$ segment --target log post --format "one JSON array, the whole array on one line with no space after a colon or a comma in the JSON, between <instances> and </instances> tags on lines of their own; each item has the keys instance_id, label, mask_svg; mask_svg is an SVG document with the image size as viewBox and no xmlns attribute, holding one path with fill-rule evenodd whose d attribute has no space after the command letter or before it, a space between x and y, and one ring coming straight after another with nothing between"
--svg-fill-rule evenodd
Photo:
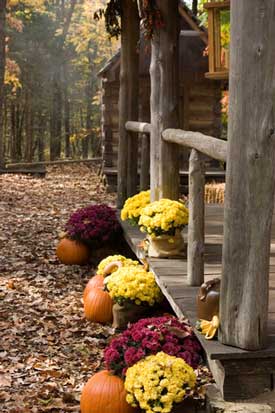
<instances>
[{"instance_id":1,"label":"log post","mask_svg":"<svg viewBox=\"0 0 275 413\"><path fill-rule=\"evenodd\" d=\"M156 5L160 10L164 23L164 27L154 30L152 41L152 47L150 71L151 83L151 151L150 173L151 201L163 198L178 199L179 193L179 151L176 145L172 143L168 143L162 140L161 135L164 129L171 127L178 128L179 126L179 29L178 0L156 0Z\"/></svg>"},{"instance_id":2,"label":"log post","mask_svg":"<svg viewBox=\"0 0 275 413\"><path fill-rule=\"evenodd\" d=\"M131 134L126 131L125 126L126 121L134 119L138 119L138 103L139 63L139 57L137 49L139 38L139 18L137 4L134 0L121 0L122 9L121 24L121 52L120 75L119 110L119 141L118 164L118 186L117 190L118 194L117 204L118 208L122 207L127 197L136 193L137 183L137 167L138 145L138 140L130 136Z\"/></svg>"},{"instance_id":3,"label":"log post","mask_svg":"<svg viewBox=\"0 0 275 413\"><path fill-rule=\"evenodd\" d=\"M140 189L143 190L148 190L150 187L150 134L149 136L146 134L142 134L141 139L141 158L140 179Z\"/></svg>"},{"instance_id":4,"label":"log post","mask_svg":"<svg viewBox=\"0 0 275 413\"><path fill-rule=\"evenodd\" d=\"M191 152L189 162L189 206L188 239L187 262L187 280L189 285L194 286L200 286L204 281L204 187L205 183L204 162L200 153L193 149Z\"/></svg>"},{"instance_id":5,"label":"log post","mask_svg":"<svg viewBox=\"0 0 275 413\"><path fill-rule=\"evenodd\" d=\"M143 133L141 136L141 151L140 174L140 190L148 190L150 187L150 135ZM147 104L147 98L146 100L146 105L145 102L141 102L140 109L140 117L142 122L146 121L150 122L150 109ZM142 93L145 95L145 91Z\"/></svg>"},{"instance_id":6,"label":"log post","mask_svg":"<svg viewBox=\"0 0 275 413\"><path fill-rule=\"evenodd\" d=\"M221 302L220 306L221 326L219 340L225 344L249 350L261 349L266 345L267 333L269 265L271 226L274 205L275 171L275 50L273 45L275 37L275 0L231 0L231 29L230 70L229 141L227 165L223 259L223 271L221 289Z\"/></svg>"}]
</instances>

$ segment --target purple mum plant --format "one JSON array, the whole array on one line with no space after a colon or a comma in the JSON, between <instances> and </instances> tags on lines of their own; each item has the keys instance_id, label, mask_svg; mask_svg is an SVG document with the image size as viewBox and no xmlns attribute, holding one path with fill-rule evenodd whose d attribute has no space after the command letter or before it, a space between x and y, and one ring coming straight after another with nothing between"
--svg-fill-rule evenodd
<instances>
[{"instance_id":1,"label":"purple mum plant","mask_svg":"<svg viewBox=\"0 0 275 413\"><path fill-rule=\"evenodd\" d=\"M120 234L121 228L116 216L115 210L107 205L103 204L94 204L80 209L74 212L70 217L65 227L67 234L71 239L80 241L94 247L97 247L103 244L114 240Z\"/></svg>"},{"instance_id":2,"label":"purple mum plant","mask_svg":"<svg viewBox=\"0 0 275 413\"><path fill-rule=\"evenodd\" d=\"M181 322L174 317L167 316L158 317L143 319L132 325L120 335L114 338L104 352L104 358L107 369L124 378L126 373L127 369L143 358L149 355L155 354L162 351L170 355L182 358L187 363L194 368L198 367L202 357L202 348L188 323Z\"/></svg>"}]
</instances>

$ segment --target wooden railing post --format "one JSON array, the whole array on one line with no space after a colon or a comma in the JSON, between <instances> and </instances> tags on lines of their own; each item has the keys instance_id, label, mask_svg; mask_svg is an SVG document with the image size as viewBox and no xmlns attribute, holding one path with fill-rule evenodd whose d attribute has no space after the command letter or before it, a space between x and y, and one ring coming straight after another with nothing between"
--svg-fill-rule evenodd
<instances>
[{"instance_id":1,"label":"wooden railing post","mask_svg":"<svg viewBox=\"0 0 275 413\"><path fill-rule=\"evenodd\" d=\"M275 48L271 45L275 37L275 0L231 0L231 30L230 57L228 154L227 163L223 255L220 309L221 323L219 338L222 343L250 350L262 349L267 343L267 331L269 288L269 270L271 227L274 208L275 172Z\"/></svg>"},{"instance_id":2,"label":"wooden railing post","mask_svg":"<svg viewBox=\"0 0 275 413\"><path fill-rule=\"evenodd\" d=\"M164 129L170 127L179 125L179 39L180 25L178 9L178 1L174 0L156 0L156 5L160 10L164 23L163 27L155 28L151 43L152 50L151 55L150 75L151 81L151 139L150 178L151 200L153 201L162 198L178 199L179 193L179 152L176 145L163 141L161 135Z\"/></svg>"},{"instance_id":3,"label":"wooden railing post","mask_svg":"<svg viewBox=\"0 0 275 413\"><path fill-rule=\"evenodd\" d=\"M189 161L189 212L188 235L187 271L187 280L189 285L194 286L200 286L204 281L204 191L205 179L204 162L200 153L194 149L192 149Z\"/></svg>"},{"instance_id":4,"label":"wooden railing post","mask_svg":"<svg viewBox=\"0 0 275 413\"><path fill-rule=\"evenodd\" d=\"M150 188L150 135L144 134L142 134L141 141L141 155L140 176L140 190L146 190Z\"/></svg>"},{"instance_id":5,"label":"wooden railing post","mask_svg":"<svg viewBox=\"0 0 275 413\"><path fill-rule=\"evenodd\" d=\"M127 198L136 192L137 182L137 155L138 151L137 144L137 140L132 138L125 128L125 124L128 119L138 119L138 101L139 93L138 89L139 79L139 56L137 50L137 46L139 39L139 18L137 4L131 0L122 0L121 5L122 9L121 24L121 51L120 74L119 111L119 139L118 164L117 207L121 208Z\"/></svg>"}]
</instances>

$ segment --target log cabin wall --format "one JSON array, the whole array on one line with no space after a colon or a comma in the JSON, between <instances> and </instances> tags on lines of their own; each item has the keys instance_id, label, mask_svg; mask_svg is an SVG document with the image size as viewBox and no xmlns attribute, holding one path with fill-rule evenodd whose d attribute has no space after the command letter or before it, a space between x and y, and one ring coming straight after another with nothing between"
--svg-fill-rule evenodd
<instances>
[{"instance_id":1,"label":"log cabin wall","mask_svg":"<svg viewBox=\"0 0 275 413\"><path fill-rule=\"evenodd\" d=\"M205 78L205 74L208 69L208 58L204 54L205 44L195 31L188 29L187 23L183 21L180 42L180 128L193 131L198 131L211 136L220 137L221 133L221 113L220 109L221 91L221 82L216 80L210 80ZM119 67L120 53L118 52L111 60L107 66L99 73L102 79L102 134L104 167L108 170L112 167L115 171L117 166L118 144L118 110L119 88ZM139 121L150 121L150 79L149 75L150 55L150 51L148 43L142 42L140 49L140 80ZM181 162L181 169L186 169L189 154L182 149Z\"/></svg>"}]
</instances>

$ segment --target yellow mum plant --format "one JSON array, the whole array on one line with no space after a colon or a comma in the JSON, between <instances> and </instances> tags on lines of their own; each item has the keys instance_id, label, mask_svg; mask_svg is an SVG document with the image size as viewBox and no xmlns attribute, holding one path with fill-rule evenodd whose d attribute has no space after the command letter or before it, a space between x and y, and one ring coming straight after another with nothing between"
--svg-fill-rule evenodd
<instances>
[{"instance_id":1,"label":"yellow mum plant","mask_svg":"<svg viewBox=\"0 0 275 413\"><path fill-rule=\"evenodd\" d=\"M143 191L137 194L132 197L128 198L124 204L123 208L121 211L121 218L124 222L124 220L129 220L129 222L133 225L137 225L140 217L141 211L144 207L150 203L150 192L149 190L147 191Z\"/></svg>"},{"instance_id":2,"label":"yellow mum plant","mask_svg":"<svg viewBox=\"0 0 275 413\"><path fill-rule=\"evenodd\" d=\"M105 278L104 283L107 290L114 301L122 305L126 302L133 302L138 305L145 304L152 306L157 302L162 301L162 294L157 284L153 273L145 271L141 265L139 266L121 267L109 276Z\"/></svg>"},{"instance_id":3,"label":"yellow mum plant","mask_svg":"<svg viewBox=\"0 0 275 413\"><path fill-rule=\"evenodd\" d=\"M107 257L100 262L97 269L97 274L100 275L104 275L104 271L107 265L113 262L119 261L120 263L121 261L122 266L130 266L135 265L133 266L140 265L138 261L135 261L131 259L125 257L121 255L113 255ZM116 269L116 267L115 266L111 272L114 272Z\"/></svg>"},{"instance_id":4,"label":"yellow mum plant","mask_svg":"<svg viewBox=\"0 0 275 413\"><path fill-rule=\"evenodd\" d=\"M178 229L181 230L184 226L188 224L188 219L189 215L187 207L183 203L167 199L163 199L151 203L142 210L141 215L139 221L139 225L142 232L146 232L153 238L162 235L175 235L175 231Z\"/></svg>"},{"instance_id":5,"label":"yellow mum plant","mask_svg":"<svg viewBox=\"0 0 275 413\"><path fill-rule=\"evenodd\" d=\"M172 410L174 403L178 403L182 402L192 388L194 388L196 381L196 376L193 369L181 358L169 355L163 352L160 352L155 355L149 356L138 362L127 370L125 383L125 387L127 394L126 399L128 403L134 407L139 407L147 413L153 413L157 412L168 413Z\"/></svg>"}]
</instances>

